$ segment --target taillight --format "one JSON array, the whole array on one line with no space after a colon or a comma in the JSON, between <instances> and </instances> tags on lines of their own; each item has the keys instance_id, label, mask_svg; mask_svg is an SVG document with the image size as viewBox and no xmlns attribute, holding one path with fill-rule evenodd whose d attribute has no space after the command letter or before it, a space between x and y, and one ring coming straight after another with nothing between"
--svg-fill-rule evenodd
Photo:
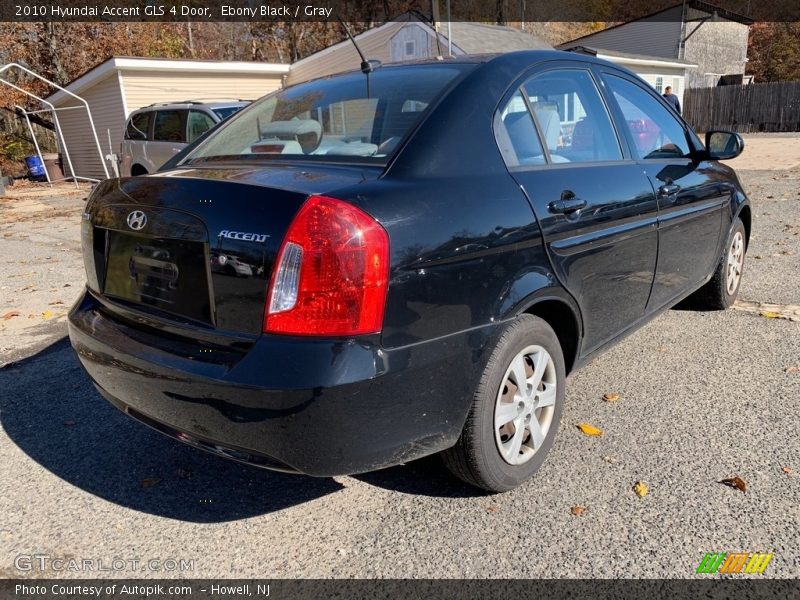
<instances>
[{"instance_id":1,"label":"taillight","mask_svg":"<svg viewBox=\"0 0 800 600\"><path fill-rule=\"evenodd\" d=\"M270 333L317 336L347 336L380 332L382 326L388 281L389 242L387 233L377 221L356 207L340 200L323 196L311 196L301 208L291 224L278 254L269 289L264 331Z\"/></svg>"}]
</instances>

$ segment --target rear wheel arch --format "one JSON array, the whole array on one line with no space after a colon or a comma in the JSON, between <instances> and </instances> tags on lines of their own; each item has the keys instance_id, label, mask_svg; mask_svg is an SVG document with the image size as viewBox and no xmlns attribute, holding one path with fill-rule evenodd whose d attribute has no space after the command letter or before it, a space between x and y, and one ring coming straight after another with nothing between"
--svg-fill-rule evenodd
<instances>
[{"instance_id":1,"label":"rear wheel arch","mask_svg":"<svg viewBox=\"0 0 800 600\"><path fill-rule=\"evenodd\" d=\"M751 209L749 205L744 205L740 210L737 216L742 222L744 226L745 232L745 248L749 247L749 243L751 234ZM735 224L735 217L734 222Z\"/></svg>"},{"instance_id":2,"label":"rear wheel arch","mask_svg":"<svg viewBox=\"0 0 800 600\"><path fill-rule=\"evenodd\" d=\"M530 314L538 317L545 321L555 332L563 353L566 372L569 376L577 362L578 352L580 347L581 331L580 320L575 308L562 299L550 297L538 299L523 310L522 314Z\"/></svg>"},{"instance_id":3,"label":"rear wheel arch","mask_svg":"<svg viewBox=\"0 0 800 600\"><path fill-rule=\"evenodd\" d=\"M131 166L131 176L136 176L147 175L148 173L147 169L143 166L138 163Z\"/></svg>"}]
</instances>

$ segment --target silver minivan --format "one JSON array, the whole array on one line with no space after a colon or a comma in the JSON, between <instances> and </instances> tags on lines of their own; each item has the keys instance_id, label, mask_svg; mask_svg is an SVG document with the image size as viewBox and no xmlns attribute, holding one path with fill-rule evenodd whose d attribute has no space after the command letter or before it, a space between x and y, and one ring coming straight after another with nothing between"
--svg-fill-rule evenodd
<instances>
[{"instance_id":1,"label":"silver minivan","mask_svg":"<svg viewBox=\"0 0 800 600\"><path fill-rule=\"evenodd\" d=\"M168 160L219 122L229 117L248 104L250 101L218 101L214 102L184 101L185 102L152 104L133 112L127 121L123 141L120 148L121 176L136 176L155 172Z\"/></svg>"}]
</instances>

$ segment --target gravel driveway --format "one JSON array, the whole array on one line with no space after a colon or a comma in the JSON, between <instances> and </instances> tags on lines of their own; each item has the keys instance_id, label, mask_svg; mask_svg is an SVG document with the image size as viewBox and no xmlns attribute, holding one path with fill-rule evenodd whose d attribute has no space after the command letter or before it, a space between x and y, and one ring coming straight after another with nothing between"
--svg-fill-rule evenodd
<instances>
[{"instance_id":1,"label":"gravel driveway","mask_svg":"<svg viewBox=\"0 0 800 600\"><path fill-rule=\"evenodd\" d=\"M570 377L562 426L549 459L531 482L505 495L485 496L449 477L434 458L362 476L316 479L278 474L239 465L184 447L121 415L94 392L64 338L64 324L53 301L72 302L82 281L76 226L82 203L74 198L64 204L68 217L21 221L0 220L3 238L1 312L17 310L22 314L1 322L6 361L19 360L0 369L0 577L42 576L87 577L91 572L17 571L14 557L31 553L102 560L193 560L191 572L136 570L140 577L691 577L706 552L774 552L767 576L800 578L800 323L741 310L718 312L671 310ZM754 204L754 234L745 269L741 299L785 305L800 303L800 170L740 172ZM604 430L603 437L586 437L574 425L586 421ZM748 484L745 493L717 482L737 475ZM26 284L48 292L25 304ZM650 492L641 498L632 491L637 480L646 483ZM609 391L621 395L617 402L602 401ZM38 324L14 329L15 319Z\"/></svg>"}]
</instances>

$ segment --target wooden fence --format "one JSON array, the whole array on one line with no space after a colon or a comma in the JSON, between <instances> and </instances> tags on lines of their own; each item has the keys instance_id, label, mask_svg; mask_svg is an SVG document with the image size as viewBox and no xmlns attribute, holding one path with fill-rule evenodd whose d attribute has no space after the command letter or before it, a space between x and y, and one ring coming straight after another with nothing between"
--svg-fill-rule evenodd
<instances>
[{"instance_id":1,"label":"wooden fence","mask_svg":"<svg viewBox=\"0 0 800 600\"><path fill-rule=\"evenodd\" d=\"M683 106L683 116L697 131L704 132L713 129L725 129L743 133L756 132L777 132L800 131L800 82L776 82L744 85L730 85L707 88L686 89L684 93Z\"/></svg>"}]
</instances>

